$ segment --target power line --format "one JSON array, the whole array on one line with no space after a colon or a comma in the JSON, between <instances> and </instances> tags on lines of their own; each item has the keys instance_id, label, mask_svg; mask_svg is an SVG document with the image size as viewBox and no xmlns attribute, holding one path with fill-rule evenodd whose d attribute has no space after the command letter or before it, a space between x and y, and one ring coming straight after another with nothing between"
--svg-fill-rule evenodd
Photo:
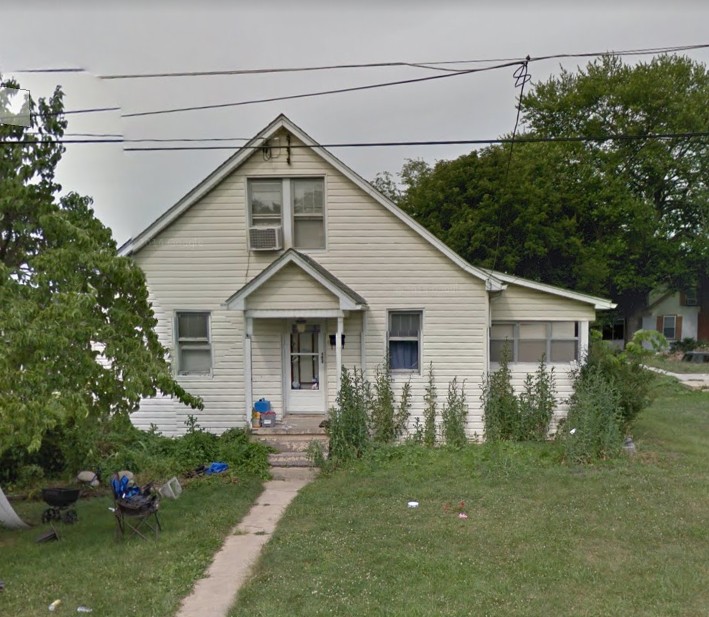
<instances>
[{"instance_id":1,"label":"power line","mask_svg":"<svg viewBox=\"0 0 709 617\"><path fill-rule=\"evenodd\" d=\"M619 134L599 136L570 136L552 137L532 136L509 138L481 139L393 141L381 142L341 142L337 143L309 145L305 144L294 144L288 147L296 149L379 147L435 146L452 145L479 145L541 143L564 143L583 142L602 143L614 141L632 141L707 138L709 138L709 131L696 131L694 132L634 134ZM245 145L236 147L227 145L199 146L178 146L128 147L123 150L132 152L149 151L178 151L211 150L260 149L264 147L260 145ZM107 139L97 139L69 140L63 139L50 142L59 144L84 144L125 143L124 139ZM22 141L2 140L0 145L35 145L41 142L28 140Z\"/></svg>"},{"instance_id":2,"label":"power line","mask_svg":"<svg viewBox=\"0 0 709 617\"><path fill-rule=\"evenodd\" d=\"M251 69L238 69L136 73L96 75L97 79L116 80L154 78L229 76L278 73L325 71L334 70L369 68L407 67L440 70L440 67L448 65L461 65L465 64L523 62L525 57L518 57L414 62L410 61L395 61L290 67L271 67ZM555 59L597 57L605 55L629 56L662 54L696 50L709 48L709 43L618 50L572 53L560 53L536 56L531 56L528 61L533 62ZM74 67L65 68L36 68L11 70L7 73L71 73L86 72L84 68Z\"/></svg>"},{"instance_id":3,"label":"power line","mask_svg":"<svg viewBox=\"0 0 709 617\"><path fill-rule=\"evenodd\" d=\"M378 83L352 87L326 90L301 94L271 97L234 102L185 107L142 112L126 113L120 115L124 118L141 117L157 115L233 107L270 102L298 99L368 90L444 79L486 71L494 70L519 65L518 61L481 68L469 69L439 75Z\"/></svg>"}]
</instances>

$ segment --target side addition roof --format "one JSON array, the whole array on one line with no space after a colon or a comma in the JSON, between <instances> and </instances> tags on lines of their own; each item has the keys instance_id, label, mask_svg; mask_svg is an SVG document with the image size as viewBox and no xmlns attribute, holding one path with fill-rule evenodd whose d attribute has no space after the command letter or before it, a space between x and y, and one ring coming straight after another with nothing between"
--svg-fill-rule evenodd
<instances>
[{"instance_id":1,"label":"side addition roof","mask_svg":"<svg viewBox=\"0 0 709 617\"><path fill-rule=\"evenodd\" d=\"M616 308L616 304L609 300L585 294L564 289L559 287L537 282L500 272L491 270L487 270L490 274L503 283L517 285L542 292L593 305L596 310L608 310Z\"/></svg>"},{"instance_id":2,"label":"side addition roof","mask_svg":"<svg viewBox=\"0 0 709 617\"><path fill-rule=\"evenodd\" d=\"M484 281L488 291L501 291L505 286L491 273L471 265L375 189L365 180L336 157L320 145L282 113L255 137L248 142L173 206L135 237L128 240L119 250L121 255L131 255L137 252L236 169L248 159L256 149L281 129L286 129L366 193L462 269L480 280Z\"/></svg>"}]
</instances>

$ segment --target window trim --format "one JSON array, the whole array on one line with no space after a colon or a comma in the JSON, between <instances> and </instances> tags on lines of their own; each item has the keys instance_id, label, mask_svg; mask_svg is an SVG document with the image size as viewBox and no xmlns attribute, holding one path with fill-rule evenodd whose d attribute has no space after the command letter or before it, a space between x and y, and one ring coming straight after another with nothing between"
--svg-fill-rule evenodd
<instances>
[{"instance_id":1,"label":"window trim","mask_svg":"<svg viewBox=\"0 0 709 617\"><path fill-rule=\"evenodd\" d=\"M246 187L245 191L246 197L246 220L250 229L253 225L253 218L251 192L252 181L281 181L281 192L282 206L280 220L277 224L274 217L274 225L282 228L283 250L290 248L305 252L317 252L327 250L328 246L327 193L327 174L317 175L307 174L290 176L277 175L249 176L245 177ZM322 247L302 248L295 246L295 228L294 183L298 180L320 180L322 184L323 202L322 221L324 242ZM248 250L251 251L250 241L247 233Z\"/></svg>"},{"instance_id":2,"label":"window trim","mask_svg":"<svg viewBox=\"0 0 709 617\"><path fill-rule=\"evenodd\" d=\"M212 314L210 310L196 309L177 309L173 311L173 333L175 345L175 360L173 369L175 374L180 377L197 378L212 377L214 366L214 355L212 329ZM182 343L186 343L190 349L209 349L210 365L209 372L187 372L182 370ZM184 314L202 314L206 315L207 321L207 339L205 343L203 337L182 337L182 341L179 335L179 317Z\"/></svg>"},{"instance_id":3,"label":"window trim","mask_svg":"<svg viewBox=\"0 0 709 617\"><path fill-rule=\"evenodd\" d=\"M492 321L488 330L488 359L490 364L499 364L499 360L492 360L491 346L492 342L504 342L510 339L493 339L492 334L492 326L501 325L513 326L513 336L510 347L511 355L509 364L538 364L539 360L533 361L519 361L520 325L546 325L545 350L545 363L549 365L564 365L574 362L578 362L581 351L581 320L562 320L496 320ZM576 351L574 360L551 361L552 342L565 342L576 342ZM554 323L574 323L575 337L553 338L553 327ZM541 339L522 339L530 341L541 341Z\"/></svg>"},{"instance_id":4,"label":"window trim","mask_svg":"<svg viewBox=\"0 0 709 617\"><path fill-rule=\"evenodd\" d=\"M388 360L390 372L394 375L422 375L421 371L423 355L424 310L421 308L414 308L410 309L387 309L386 324L386 353ZM418 344L418 368L408 369L395 369L391 368L390 343L392 340L397 341L407 341L416 340ZM418 314L419 320L418 337L396 337L392 338L390 334L391 326L391 316L394 314Z\"/></svg>"}]
</instances>

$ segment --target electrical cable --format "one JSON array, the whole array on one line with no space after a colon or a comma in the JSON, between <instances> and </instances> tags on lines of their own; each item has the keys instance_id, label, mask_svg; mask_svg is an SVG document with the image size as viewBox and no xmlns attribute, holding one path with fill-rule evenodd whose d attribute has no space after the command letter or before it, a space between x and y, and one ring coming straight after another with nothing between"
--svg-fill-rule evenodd
<instances>
[{"instance_id":1,"label":"electrical cable","mask_svg":"<svg viewBox=\"0 0 709 617\"><path fill-rule=\"evenodd\" d=\"M603 143L614 141L631 141L709 138L709 130L688 132L635 134L618 134L598 136L572 136L546 137L533 135L511 138L477 139L394 141L380 142L337 142L312 145L304 144L294 144L289 147L294 149L343 148L374 147L440 146L449 145L483 145L506 144L544 143L587 142ZM261 149L263 145L244 145L240 146L220 145L208 146L179 146L129 147L123 151L186 151L209 150ZM86 144L123 143L131 140L103 138L76 140L71 139L47 140L41 143L72 144ZM41 142L35 140L0 140L0 145L35 145ZM205 138L205 141L215 139L220 138ZM183 141L178 139L173 141Z\"/></svg>"}]
</instances>

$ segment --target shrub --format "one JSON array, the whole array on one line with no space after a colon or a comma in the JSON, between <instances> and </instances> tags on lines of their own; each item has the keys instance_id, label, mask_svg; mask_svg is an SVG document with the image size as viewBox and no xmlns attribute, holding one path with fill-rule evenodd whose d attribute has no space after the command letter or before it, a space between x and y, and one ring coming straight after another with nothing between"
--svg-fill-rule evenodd
<instances>
[{"instance_id":1,"label":"shrub","mask_svg":"<svg viewBox=\"0 0 709 617\"><path fill-rule=\"evenodd\" d=\"M410 410L411 396L409 383L404 384L399 404L396 404L388 358L383 364L377 367L373 389L374 394L371 400L371 407L369 413L369 422L372 439L376 443L383 444L392 443L406 431Z\"/></svg>"},{"instance_id":2,"label":"shrub","mask_svg":"<svg viewBox=\"0 0 709 617\"><path fill-rule=\"evenodd\" d=\"M509 344L505 342L499 367L497 371L483 377L481 400L483 404L485 435L487 441L509 440L519 433L519 403L511 383L511 372L509 368L509 361L510 355Z\"/></svg>"},{"instance_id":3,"label":"shrub","mask_svg":"<svg viewBox=\"0 0 709 617\"><path fill-rule=\"evenodd\" d=\"M368 418L368 413L371 403L371 389L369 384L364 378L363 372L355 368L351 373L344 365L342 368L340 389L337 395L337 405L329 410L329 421L327 430L330 444L330 458L338 460L348 460L361 457L369 445Z\"/></svg>"},{"instance_id":4,"label":"shrub","mask_svg":"<svg viewBox=\"0 0 709 617\"><path fill-rule=\"evenodd\" d=\"M585 364L581 367L580 376L597 372L615 389L618 395L619 419L621 429L627 431L642 410L650 404L650 385L654 376L642 366L643 360L649 354L653 353L652 349L661 348L665 340L660 333L639 330L634 336L632 341L627 344L624 351L614 349L600 339L592 340Z\"/></svg>"},{"instance_id":5,"label":"shrub","mask_svg":"<svg viewBox=\"0 0 709 617\"><path fill-rule=\"evenodd\" d=\"M424 420L422 430L422 443L429 447L434 447L436 440L437 400L437 389L435 383L432 361L429 365L427 383L424 396L424 410L423 414Z\"/></svg>"},{"instance_id":6,"label":"shrub","mask_svg":"<svg viewBox=\"0 0 709 617\"><path fill-rule=\"evenodd\" d=\"M587 463L599 459L605 459L617 456L621 450L623 435L621 431L620 396L615 384L609 380L601 367L592 366L587 370L579 373L575 382L573 395L570 400L570 409L563 429L559 431L558 437L563 443L566 459L575 463Z\"/></svg>"},{"instance_id":7,"label":"shrub","mask_svg":"<svg viewBox=\"0 0 709 617\"><path fill-rule=\"evenodd\" d=\"M449 384L447 398L441 414L442 417L441 432L447 446L461 447L467 443L467 439L465 428L468 411L465 393L465 383L461 384L459 389L456 377Z\"/></svg>"},{"instance_id":8,"label":"shrub","mask_svg":"<svg viewBox=\"0 0 709 617\"><path fill-rule=\"evenodd\" d=\"M519 395L518 408L520 416L518 424L519 433L514 438L519 441L543 441L548 437L550 424L556 403L556 393L554 373L553 369L548 369L543 356L535 373L527 375L524 385L524 391Z\"/></svg>"},{"instance_id":9,"label":"shrub","mask_svg":"<svg viewBox=\"0 0 709 617\"><path fill-rule=\"evenodd\" d=\"M686 337L681 340L674 341L670 346L670 352L683 352L694 351L699 347L699 343L695 339L690 337Z\"/></svg>"}]
</instances>

